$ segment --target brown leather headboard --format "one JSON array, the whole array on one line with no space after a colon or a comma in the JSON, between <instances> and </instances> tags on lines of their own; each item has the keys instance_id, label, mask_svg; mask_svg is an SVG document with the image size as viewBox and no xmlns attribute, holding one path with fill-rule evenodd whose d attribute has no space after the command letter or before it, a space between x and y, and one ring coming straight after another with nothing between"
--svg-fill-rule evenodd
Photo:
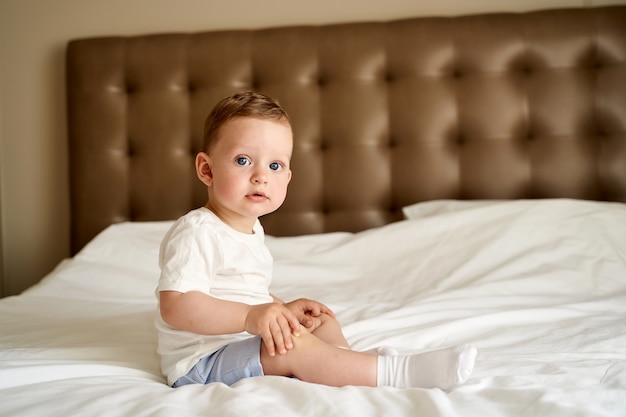
<instances>
[{"instance_id":1,"label":"brown leather headboard","mask_svg":"<svg viewBox=\"0 0 626 417\"><path fill-rule=\"evenodd\" d=\"M292 162L293 176L288 197L281 210L262 219L268 234L287 235L343 230L356 231L401 219L401 206L431 199L510 199L558 197L626 201L626 6L544 11L522 14L500 14L264 29L96 38L72 41L68 46L67 63L73 251L81 247L99 231L112 222L173 219L205 203L206 194L194 172L193 159L200 146L204 118L219 99L238 90L253 89L277 97L288 110L294 122L295 148Z\"/></svg>"}]
</instances>

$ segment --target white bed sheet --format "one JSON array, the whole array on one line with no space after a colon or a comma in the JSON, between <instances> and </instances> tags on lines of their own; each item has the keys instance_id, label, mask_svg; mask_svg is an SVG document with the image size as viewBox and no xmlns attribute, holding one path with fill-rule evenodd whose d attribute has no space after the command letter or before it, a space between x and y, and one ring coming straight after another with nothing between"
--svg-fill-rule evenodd
<instances>
[{"instance_id":1,"label":"white bed sheet","mask_svg":"<svg viewBox=\"0 0 626 417\"><path fill-rule=\"evenodd\" d=\"M390 344L401 351L424 350L461 343L473 343L480 349L475 370L468 383L448 394L438 390L350 387L332 388L279 377L251 378L229 387L217 384L169 389L159 369L153 320L156 303L154 291L158 275L157 256L159 241L171 223L129 223L110 226L73 258L63 262L39 284L19 296L0 299L0 416L161 416L184 415L249 416L260 415L293 416L626 416L626 205L568 200L426 203L406 211L413 219L356 234L343 233L267 239L276 261L272 291L286 300L304 296L320 300L335 310L355 350Z\"/></svg>"}]
</instances>

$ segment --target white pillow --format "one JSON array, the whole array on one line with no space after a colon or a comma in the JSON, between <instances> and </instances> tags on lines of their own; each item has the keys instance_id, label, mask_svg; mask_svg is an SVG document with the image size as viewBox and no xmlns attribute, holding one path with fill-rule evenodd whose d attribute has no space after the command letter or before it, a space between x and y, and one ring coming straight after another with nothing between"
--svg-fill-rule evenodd
<instances>
[{"instance_id":1,"label":"white pillow","mask_svg":"<svg viewBox=\"0 0 626 417\"><path fill-rule=\"evenodd\" d=\"M103 262L113 265L135 267L143 267L147 265L156 265L161 240L172 225L173 221L157 221L153 222L124 222L110 225L102 231L74 256L82 260Z\"/></svg>"},{"instance_id":2,"label":"white pillow","mask_svg":"<svg viewBox=\"0 0 626 417\"><path fill-rule=\"evenodd\" d=\"M422 202L406 206L401 209L406 219L415 219L429 217L449 213L457 212L490 206L504 202L506 200L436 200L432 201Z\"/></svg>"}]
</instances>

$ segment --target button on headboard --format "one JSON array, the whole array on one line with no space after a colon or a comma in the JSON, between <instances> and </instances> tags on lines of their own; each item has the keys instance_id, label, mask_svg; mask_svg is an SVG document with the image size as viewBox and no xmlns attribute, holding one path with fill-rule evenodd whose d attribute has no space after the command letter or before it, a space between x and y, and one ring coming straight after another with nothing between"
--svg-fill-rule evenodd
<instances>
[{"instance_id":1,"label":"button on headboard","mask_svg":"<svg viewBox=\"0 0 626 417\"><path fill-rule=\"evenodd\" d=\"M277 97L293 117L295 136L292 180L288 197L281 210L262 219L268 234L287 235L343 230L358 231L400 219L401 206L431 199L508 199L558 197L626 201L626 6L600 8L543 11L523 14L500 14L295 27L83 39L70 42L67 54L67 69L73 250L77 250L111 222L173 219L205 203L206 193L194 172L193 159L200 146L204 119L217 100L238 90L252 89Z\"/></svg>"}]
</instances>

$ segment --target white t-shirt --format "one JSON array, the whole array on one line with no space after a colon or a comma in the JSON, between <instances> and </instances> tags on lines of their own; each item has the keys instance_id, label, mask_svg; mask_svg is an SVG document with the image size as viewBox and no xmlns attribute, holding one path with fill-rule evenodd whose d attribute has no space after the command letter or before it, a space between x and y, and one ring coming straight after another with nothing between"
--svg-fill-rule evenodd
<instances>
[{"instance_id":1,"label":"white t-shirt","mask_svg":"<svg viewBox=\"0 0 626 417\"><path fill-rule=\"evenodd\" d=\"M220 220L216 215L206 208L200 208L192 211L179 219L166 234L161 244L159 260L161 272L157 291L170 290L181 292L198 291L217 298L253 305L272 302L273 300L269 292L273 259L264 242L263 228L258 220L254 226L252 235L238 232ZM175 329L164 322L159 311L156 321L158 336L158 351L161 357L161 367L170 385L184 375L202 358L233 342L251 336L246 332L234 334L208 336Z\"/></svg>"}]
</instances>

